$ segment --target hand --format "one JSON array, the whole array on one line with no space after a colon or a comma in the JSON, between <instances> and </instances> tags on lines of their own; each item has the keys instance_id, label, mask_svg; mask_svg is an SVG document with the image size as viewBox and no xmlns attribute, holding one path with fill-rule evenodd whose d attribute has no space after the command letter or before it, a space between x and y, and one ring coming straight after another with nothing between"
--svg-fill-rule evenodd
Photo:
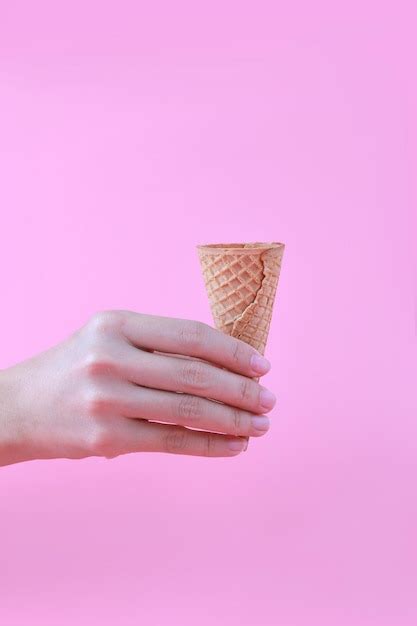
<instances>
[{"instance_id":1,"label":"hand","mask_svg":"<svg viewBox=\"0 0 417 626\"><path fill-rule=\"evenodd\" d=\"M200 322L145 315L129 311L116 310L97 313L80 329L63 342L0 373L0 465L29 459L66 458L81 458L89 456L115 457L130 452L151 451L215 457L235 456L247 446L247 437L263 435L268 429L268 417L261 415L274 407L275 397L253 379L268 372L269 363L250 346Z\"/></svg>"}]
</instances>

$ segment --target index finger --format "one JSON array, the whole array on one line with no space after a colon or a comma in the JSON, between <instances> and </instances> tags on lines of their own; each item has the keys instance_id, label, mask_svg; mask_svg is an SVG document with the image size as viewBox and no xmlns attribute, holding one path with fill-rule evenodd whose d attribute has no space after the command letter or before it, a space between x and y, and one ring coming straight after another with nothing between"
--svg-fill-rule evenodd
<instances>
[{"instance_id":1,"label":"index finger","mask_svg":"<svg viewBox=\"0 0 417 626\"><path fill-rule=\"evenodd\" d=\"M123 332L126 337L135 347L200 358L230 370L250 377L261 376L267 373L270 368L270 362L254 348L243 341L230 336L204 323L195 320L177 319L161 316L154 316L128 311L123 324Z\"/></svg>"}]
</instances>

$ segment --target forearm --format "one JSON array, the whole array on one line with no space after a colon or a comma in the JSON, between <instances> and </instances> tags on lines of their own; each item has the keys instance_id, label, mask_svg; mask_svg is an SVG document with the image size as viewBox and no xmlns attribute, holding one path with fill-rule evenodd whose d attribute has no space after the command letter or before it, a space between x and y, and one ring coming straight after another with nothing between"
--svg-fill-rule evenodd
<instances>
[{"instance_id":1,"label":"forearm","mask_svg":"<svg viewBox=\"0 0 417 626\"><path fill-rule=\"evenodd\" d=\"M27 460L30 458L27 454L27 446L25 443L26 438L24 430L24 420L19 407L18 388L17 382L13 377L13 370L0 370L0 466L7 465Z\"/></svg>"}]
</instances>

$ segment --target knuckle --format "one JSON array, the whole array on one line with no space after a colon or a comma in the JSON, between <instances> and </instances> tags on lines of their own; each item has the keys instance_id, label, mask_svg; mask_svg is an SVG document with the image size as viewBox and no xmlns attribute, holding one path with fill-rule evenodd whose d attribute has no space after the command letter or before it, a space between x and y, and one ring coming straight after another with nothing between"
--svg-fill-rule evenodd
<instances>
[{"instance_id":1,"label":"knuckle","mask_svg":"<svg viewBox=\"0 0 417 626\"><path fill-rule=\"evenodd\" d=\"M233 362L237 365L241 363L243 356L243 347L241 343L237 340L236 339L233 349L232 354L232 358Z\"/></svg>"},{"instance_id":2,"label":"knuckle","mask_svg":"<svg viewBox=\"0 0 417 626\"><path fill-rule=\"evenodd\" d=\"M190 361L181 367L180 372L180 381L182 385L193 390L203 390L207 388L208 384L208 379L206 367L203 363L196 361Z\"/></svg>"},{"instance_id":3,"label":"knuckle","mask_svg":"<svg viewBox=\"0 0 417 626\"><path fill-rule=\"evenodd\" d=\"M177 453L185 450L188 446L188 434L186 429L171 427L172 431L167 433L164 438L164 448L166 452Z\"/></svg>"},{"instance_id":4,"label":"knuckle","mask_svg":"<svg viewBox=\"0 0 417 626\"><path fill-rule=\"evenodd\" d=\"M251 398L251 382L250 380L246 378L242 378L239 388L239 395L242 402L246 404Z\"/></svg>"},{"instance_id":5,"label":"knuckle","mask_svg":"<svg viewBox=\"0 0 417 626\"><path fill-rule=\"evenodd\" d=\"M99 422L94 425L89 434L87 440L88 453L93 456L101 456L110 458L117 455L114 445L114 441L109 428L105 426L102 422Z\"/></svg>"},{"instance_id":6,"label":"knuckle","mask_svg":"<svg viewBox=\"0 0 417 626\"><path fill-rule=\"evenodd\" d=\"M192 320L194 321L188 321L182 325L179 330L179 337L180 345L194 351L201 349L205 344L207 333L207 326L201 322Z\"/></svg>"},{"instance_id":7,"label":"knuckle","mask_svg":"<svg viewBox=\"0 0 417 626\"><path fill-rule=\"evenodd\" d=\"M112 310L103 310L94 313L89 320L88 325L89 330L95 335L99 335L100 336L113 331L118 328L121 321L122 315L122 311Z\"/></svg>"},{"instance_id":8,"label":"knuckle","mask_svg":"<svg viewBox=\"0 0 417 626\"><path fill-rule=\"evenodd\" d=\"M84 403L85 409L88 415L93 416L99 416L106 412L111 405L111 399L106 391L96 386L92 386L88 391Z\"/></svg>"},{"instance_id":9,"label":"knuckle","mask_svg":"<svg viewBox=\"0 0 417 626\"><path fill-rule=\"evenodd\" d=\"M204 450L204 455L208 457L214 456L215 440L214 434L209 432L206 434Z\"/></svg>"},{"instance_id":10,"label":"knuckle","mask_svg":"<svg viewBox=\"0 0 417 626\"><path fill-rule=\"evenodd\" d=\"M83 370L88 378L97 376L99 375L113 372L116 364L112 356L101 347L97 345L96 346L90 347L83 360Z\"/></svg>"},{"instance_id":11,"label":"knuckle","mask_svg":"<svg viewBox=\"0 0 417 626\"><path fill-rule=\"evenodd\" d=\"M242 422L242 414L240 410L236 408L232 408L232 418L233 430L234 430L233 434L236 435L236 436L240 434L241 430Z\"/></svg>"},{"instance_id":12,"label":"knuckle","mask_svg":"<svg viewBox=\"0 0 417 626\"><path fill-rule=\"evenodd\" d=\"M176 414L175 417L181 420L184 419L189 420L201 416L202 410L202 403L200 399L196 396L184 394L179 394L180 396L176 404L175 411Z\"/></svg>"}]
</instances>

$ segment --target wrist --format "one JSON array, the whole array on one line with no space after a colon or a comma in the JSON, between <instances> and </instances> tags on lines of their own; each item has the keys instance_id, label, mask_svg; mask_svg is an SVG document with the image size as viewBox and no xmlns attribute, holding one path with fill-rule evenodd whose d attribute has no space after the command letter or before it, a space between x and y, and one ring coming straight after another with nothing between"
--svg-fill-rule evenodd
<instances>
[{"instance_id":1,"label":"wrist","mask_svg":"<svg viewBox=\"0 0 417 626\"><path fill-rule=\"evenodd\" d=\"M17 385L13 378L10 369L0 370L0 466L11 464L26 460L29 458L25 453L26 447L23 421L18 402L19 398Z\"/></svg>"}]
</instances>

